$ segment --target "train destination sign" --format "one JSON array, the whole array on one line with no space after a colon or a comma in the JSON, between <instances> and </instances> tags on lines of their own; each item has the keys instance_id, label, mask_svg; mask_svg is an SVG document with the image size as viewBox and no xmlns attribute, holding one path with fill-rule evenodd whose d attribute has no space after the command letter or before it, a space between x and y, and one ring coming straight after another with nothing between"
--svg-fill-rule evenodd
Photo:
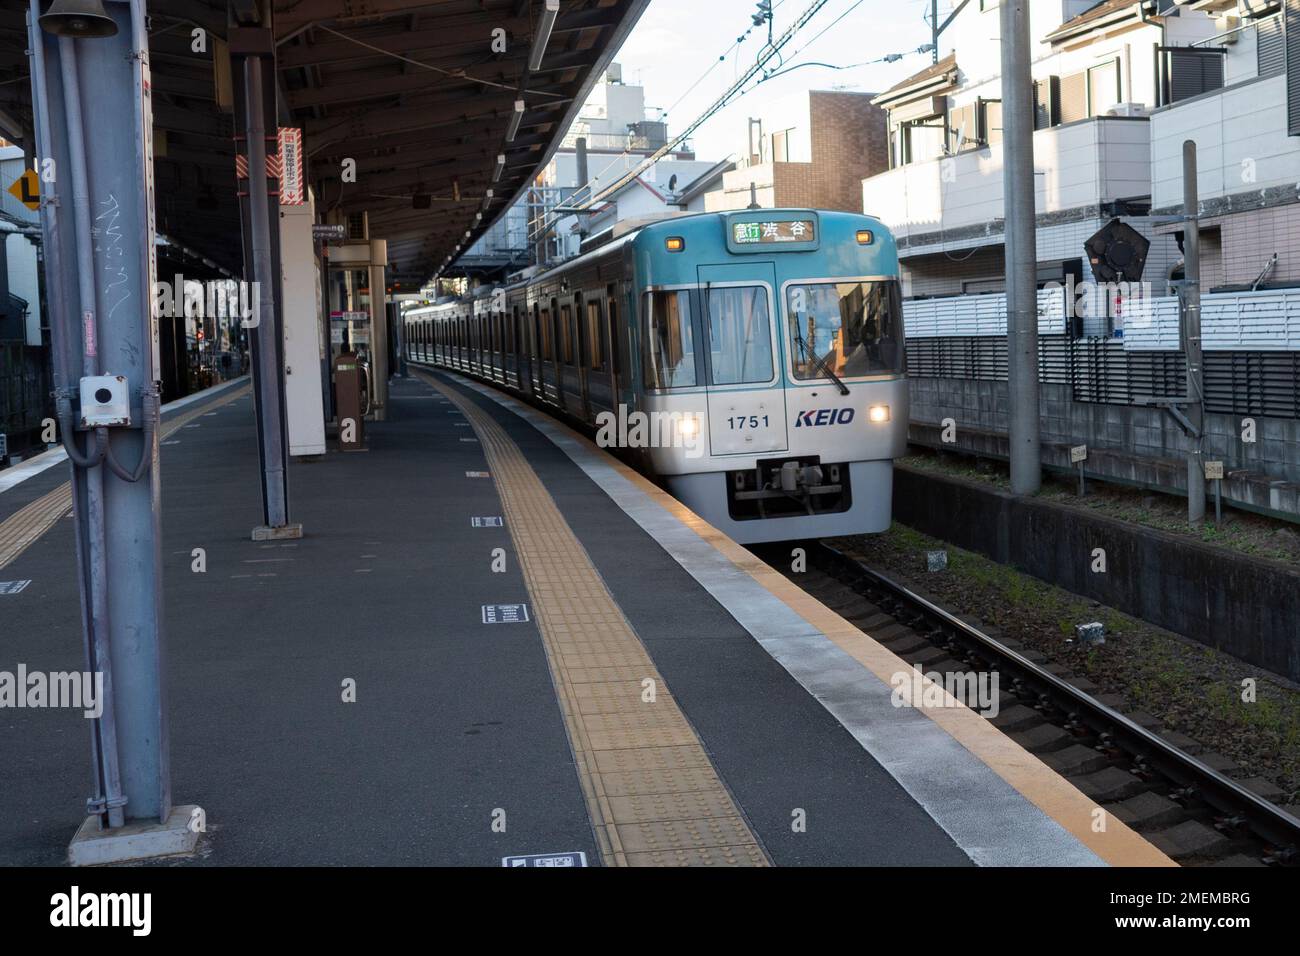
<instances>
[{"instance_id":1,"label":"train destination sign","mask_svg":"<svg viewBox=\"0 0 1300 956\"><path fill-rule=\"evenodd\" d=\"M733 238L737 245L748 245L795 242L800 243L814 242L816 238L816 226L812 220L786 220L765 222L737 222L733 224Z\"/></svg>"}]
</instances>

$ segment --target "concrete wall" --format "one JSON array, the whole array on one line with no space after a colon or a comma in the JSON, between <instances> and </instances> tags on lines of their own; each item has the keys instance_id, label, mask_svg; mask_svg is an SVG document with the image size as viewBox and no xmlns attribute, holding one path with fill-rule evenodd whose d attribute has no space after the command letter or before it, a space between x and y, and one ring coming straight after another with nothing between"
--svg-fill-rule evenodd
<instances>
[{"instance_id":1,"label":"concrete wall","mask_svg":"<svg viewBox=\"0 0 1300 956\"><path fill-rule=\"evenodd\" d=\"M1182 206L1182 143L1191 138L1198 144L1198 197L1202 203L1229 195L1260 193L1276 187L1290 187L1293 200L1295 183L1300 180L1300 143L1286 133L1286 75L1278 75L1244 82L1161 109L1152 115L1150 148L1152 208L1161 209Z\"/></svg>"},{"instance_id":2,"label":"concrete wall","mask_svg":"<svg viewBox=\"0 0 1300 956\"><path fill-rule=\"evenodd\" d=\"M1043 463L1061 469L1070 469L1069 448L1082 444L1090 446L1086 472L1094 477L1129 483L1169 493L1186 494L1185 440L1171 416L1156 408L1074 401L1070 385L1044 383L1040 385L1040 422ZM1223 497L1228 503L1300 519L1300 424L1299 420L1255 416L1256 442L1242 441L1242 417L1222 414L1206 414L1205 459L1223 461L1229 478L1223 482ZM1006 381L912 377L909 381L911 416L909 439L918 444L1002 459L1008 458ZM942 421L948 417L956 421L956 443L942 442Z\"/></svg>"},{"instance_id":3,"label":"concrete wall","mask_svg":"<svg viewBox=\"0 0 1300 956\"><path fill-rule=\"evenodd\" d=\"M1040 500L1019 498L984 486L935 476L901 467L895 469L893 505L896 519L910 527L1031 573L1037 577L1295 680L1300 678L1300 573L1282 564L1239 556L1179 537ZM1093 572L1093 553L1104 548L1107 572Z\"/></svg>"}]
</instances>

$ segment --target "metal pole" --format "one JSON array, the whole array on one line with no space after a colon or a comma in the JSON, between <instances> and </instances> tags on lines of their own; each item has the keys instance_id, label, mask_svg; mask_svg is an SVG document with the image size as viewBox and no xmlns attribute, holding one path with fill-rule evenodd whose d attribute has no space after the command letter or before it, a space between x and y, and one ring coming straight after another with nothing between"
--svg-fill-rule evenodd
<instances>
[{"instance_id":1,"label":"metal pole","mask_svg":"<svg viewBox=\"0 0 1300 956\"><path fill-rule=\"evenodd\" d=\"M1186 364L1186 391L1189 402L1187 416L1192 429L1188 437L1187 483L1188 493L1188 520L1190 526L1197 527L1203 522L1206 502L1205 477L1202 458L1202 440L1204 420L1200 296L1199 240L1196 142L1187 139L1183 146L1184 211L1184 280L1182 301L1183 335Z\"/></svg>"},{"instance_id":2,"label":"metal pole","mask_svg":"<svg viewBox=\"0 0 1300 956\"><path fill-rule=\"evenodd\" d=\"M1023 495L1035 494L1041 486L1037 328L1037 293L1035 197L1033 167L1033 102L1030 66L1029 13L1027 0L1002 0L1000 11L1002 79L1005 228L1005 270L1007 303L1009 447L1012 492Z\"/></svg>"},{"instance_id":3,"label":"metal pole","mask_svg":"<svg viewBox=\"0 0 1300 956\"><path fill-rule=\"evenodd\" d=\"M248 154L251 249L255 280L258 284L259 322L251 331L254 356L254 377L258 391L261 426L264 504L266 525L273 529L288 526L287 478L286 474L282 372L276 338L279 332L275 307L275 290L280 278L274 274L271 246L266 165L266 121L263 111L263 78L260 56L247 56L245 60L246 130Z\"/></svg>"},{"instance_id":4,"label":"metal pole","mask_svg":"<svg viewBox=\"0 0 1300 956\"><path fill-rule=\"evenodd\" d=\"M938 0L931 0L931 4L932 64L938 63L938 47L940 28L938 20Z\"/></svg>"},{"instance_id":5,"label":"metal pole","mask_svg":"<svg viewBox=\"0 0 1300 956\"><path fill-rule=\"evenodd\" d=\"M40 3L32 0L28 25L39 156L54 163L60 175L42 189L43 253L61 436L71 463L77 561L80 575L87 669L102 677L102 711L92 728L93 791L86 813L106 827L168 819L172 811L162 673L159 475L157 457L157 335L151 308L154 274L148 53L144 0L117 0L107 6L120 31L110 38L53 37L39 27ZM131 423L82 429L88 449L83 451L72 406L83 378L103 374L125 382ZM133 837L135 849L146 855L151 842L143 830Z\"/></svg>"},{"instance_id":6,"label":"metal pole","mask_svg":"<svg viewBox=\"0 0 1300 956\"><path fill-rule=\"evenodd\" d=\"M369 306L371 321L371 367L373 371L373 391L371 402L375 421L386 421L388 398L389 359L387 325L386 269L387 260L387 241L382 239L371 239L368 270Z\"/></svg>"}]
</instances>

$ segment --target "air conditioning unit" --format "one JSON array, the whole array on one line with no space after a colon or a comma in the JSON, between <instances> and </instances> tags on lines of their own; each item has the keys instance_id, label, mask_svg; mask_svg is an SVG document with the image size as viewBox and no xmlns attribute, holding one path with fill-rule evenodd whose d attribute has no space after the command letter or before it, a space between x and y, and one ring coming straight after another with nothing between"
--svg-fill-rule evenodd
<instances>
[{"instance_id":1,"label":"air conditioning unit","mask_svg":"<svg viewBox=\"0 0 1300 956\"><path fill-rule=\"evenodd\" d=\"M1143 117L1149 115L1150 109L1147 105L1133 102L1116 104L1107 111L1107 115L1122 117Z\"/></svg>"},{"instance_id":2,"label":"air conditioning unit","mask_svg":"<svg viewBox=\"0 0 1300 956\"><path fill-rule=\"evenodd\" d=\"M1239 34L1232 31L1237 31L1242 23L1239 16L1228 14L1219 16L1215 20L1215 29L1218 34L1232 34L1224 37L1218 42L1228 45L1237 43Z\"/></svg>"}]
</instances>

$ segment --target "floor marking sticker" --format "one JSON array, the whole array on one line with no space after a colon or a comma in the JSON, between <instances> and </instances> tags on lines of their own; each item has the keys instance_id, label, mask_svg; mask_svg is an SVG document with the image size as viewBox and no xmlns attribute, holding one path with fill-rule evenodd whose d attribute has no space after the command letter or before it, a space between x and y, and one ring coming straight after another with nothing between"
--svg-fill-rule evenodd
<instances>
[{"instance_id":1,"label":"floor marking sticker","mask_svg":"<svg viewBox=\"0 0 1300 956\"><path fill-rule=\"evenodd\" d=\"M555 854L516 856L507 856L502 858L502 866L511 868L526 867L541 867L562 868L583 867L587 866L586 856L584 852L567 852Z\"/></svg>"},{"instance_id":2,"label":"floor marking sticker","mask_svg":"<svg viewBox=\"0 0 1300 956\"><path fill-rule=\"evenodd\" d=\"M16 594L24 590L31 582L31 580L20 580L16 581L0 582L0 595L5 595Z\"/></svg>"},{"instance_id":3,"label":"floor marking sticker","mask_svg":"<svg viewBox=\"0 0 1300 956\"><path fill-rule=\"evenodd\" d=\"M527 605L523 604L510 604L506 605L482 605L482 623L487 624L510 623L522 623L530 621Z\"/></svg>"},{"instance_id":4,"label":"floor marking sticker","mask_svg":"<svg viewBox=\"0 0 1300 956\"><path fill-rule=\"evenodd\" d=\"M471 526L475 528L503 527L503 521L502 517L496 516L487 516L483 517L471 517Z\"/></svg>"},{"instance_id":5,"label":"floor marking sticker","mask_svg":"<svg viewBox=\"0 0 1300 956\"><path fill-rule=\"evenodd\" d=\"M467 478L490 478L490 472L482 471L468 471L465 473Z\"/></svg>"}]
</instances>

